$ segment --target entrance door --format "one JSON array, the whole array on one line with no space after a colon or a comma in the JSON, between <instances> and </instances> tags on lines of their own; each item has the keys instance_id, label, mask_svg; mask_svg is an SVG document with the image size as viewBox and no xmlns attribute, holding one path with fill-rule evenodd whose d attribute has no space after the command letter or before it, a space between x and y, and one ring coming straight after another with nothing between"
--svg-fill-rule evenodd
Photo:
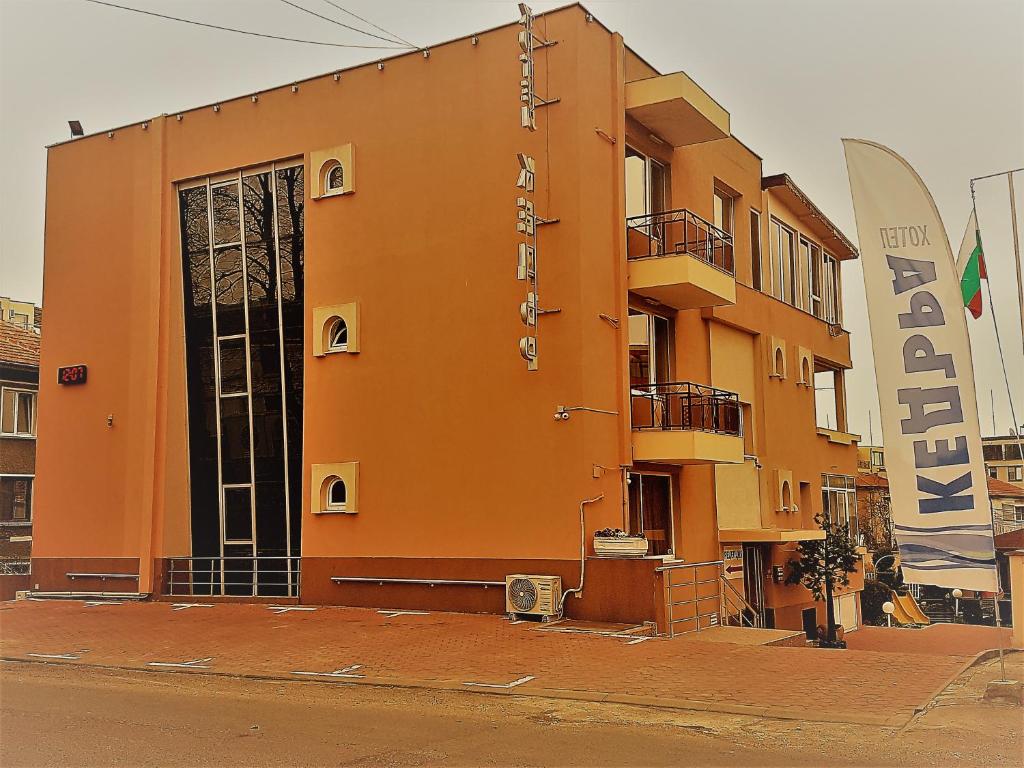
<instances>
[{"instance_id":1,"label":"entrance door","mask_svg":"<svg viewBox=\"0 0 1024 768\"><path fill-rule=\"evenodd\" d=\"M762 546L755 544L744 544L743 550L744 584L747 601L757 614L758 624L764 627L765 610L764 597L763 553Z\"/></svg>"},{"instance_id":2,"label":"entrance door","mask_svg":"<svg viewBox=\"0 0 1024 768\"><path fill-rule=\"evenodd\" d=\"M671 476L663 474L629 473L629 516L630 534L643 533L649 542L648 552L652 555L672 555L674 547L671 492Z\"/></svg>"}]
</instances>

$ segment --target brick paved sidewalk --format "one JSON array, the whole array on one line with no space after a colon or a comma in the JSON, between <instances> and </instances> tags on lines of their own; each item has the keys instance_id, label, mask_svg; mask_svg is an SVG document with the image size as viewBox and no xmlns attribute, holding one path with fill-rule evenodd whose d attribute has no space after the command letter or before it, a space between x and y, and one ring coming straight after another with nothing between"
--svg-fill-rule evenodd
<instances>
[{"instance_id":1,"label":"brick paved sidewalk","mask_svg":"<svg viewBox=\"0 0 1024 768\"><path fill-rule=\"evenodd\" d=\"M970 663L972 656L760 646L706 641L696 634L669 639L552 632L532 623L511 624L501 617L459 614L386 612L352 608L291 609L280 613L263 605L226 604L181 608L165 602L86 605L82 602L22 601L0 603L0 650L4 659L121 667L157 671L187 671L292 679L472 690L482 692L585 699L811 720L901 725Z\"/></svg>"}]
</instances>

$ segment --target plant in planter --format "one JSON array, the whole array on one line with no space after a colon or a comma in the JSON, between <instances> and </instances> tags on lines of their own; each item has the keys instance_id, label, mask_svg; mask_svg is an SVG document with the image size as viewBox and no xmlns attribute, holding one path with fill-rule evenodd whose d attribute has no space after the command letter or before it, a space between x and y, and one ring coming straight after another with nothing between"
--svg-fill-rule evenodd
<instances>
[{"instance_id":1,"label":"plant in planter","mask_svg":"<svg viewBox=\"0 0 1024 768\"><path fill-rule=\"evenodd\" d=\"M610 557L614 556L623 557L634 557L647 555L648 543L646 538L642 534L631 535L620 529L605 528L594 533L594 549L597 556Z\"/></svg>"}]
</instances>

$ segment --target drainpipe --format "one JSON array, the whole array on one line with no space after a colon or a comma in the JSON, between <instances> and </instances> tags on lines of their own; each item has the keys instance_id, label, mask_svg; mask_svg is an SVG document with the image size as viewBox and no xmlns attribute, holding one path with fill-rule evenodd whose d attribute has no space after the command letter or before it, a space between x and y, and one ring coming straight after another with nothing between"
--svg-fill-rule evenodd
<instances>
[{"instance_id":1,"label":"drainpipe","mask_svg":"<svg viewBox=\"0 0 1024 768\"><path fill-rule=\"evenodd\" d=\"M586 544L585 512L584 509L585 505L598 502L604 498L603 493L598 496L581 501L579 506L581 537L581 566L579 586L575 588L564 591L560 599L558 607L558 613L560 617L564 614L564 604L566 599L570 593L574 593L578 597L582 597L585 572Z\"/></svg>"}]
</instances>

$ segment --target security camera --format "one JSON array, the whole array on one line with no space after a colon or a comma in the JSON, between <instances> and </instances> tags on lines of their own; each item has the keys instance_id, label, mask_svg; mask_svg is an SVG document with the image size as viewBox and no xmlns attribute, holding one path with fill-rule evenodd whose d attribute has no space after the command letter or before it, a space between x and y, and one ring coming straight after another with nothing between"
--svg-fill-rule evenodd
<instances>
[{"instance_id":1,"label":"security camera","mask_svg":"<svg viewBox=\"0 0 1024 768\"><path fill-rule=\"evenodd\" d=\"M566 411L564 411L559 414L562 421L567 420L570 418L570 413Z\"/></svg>"}]
</instances>

